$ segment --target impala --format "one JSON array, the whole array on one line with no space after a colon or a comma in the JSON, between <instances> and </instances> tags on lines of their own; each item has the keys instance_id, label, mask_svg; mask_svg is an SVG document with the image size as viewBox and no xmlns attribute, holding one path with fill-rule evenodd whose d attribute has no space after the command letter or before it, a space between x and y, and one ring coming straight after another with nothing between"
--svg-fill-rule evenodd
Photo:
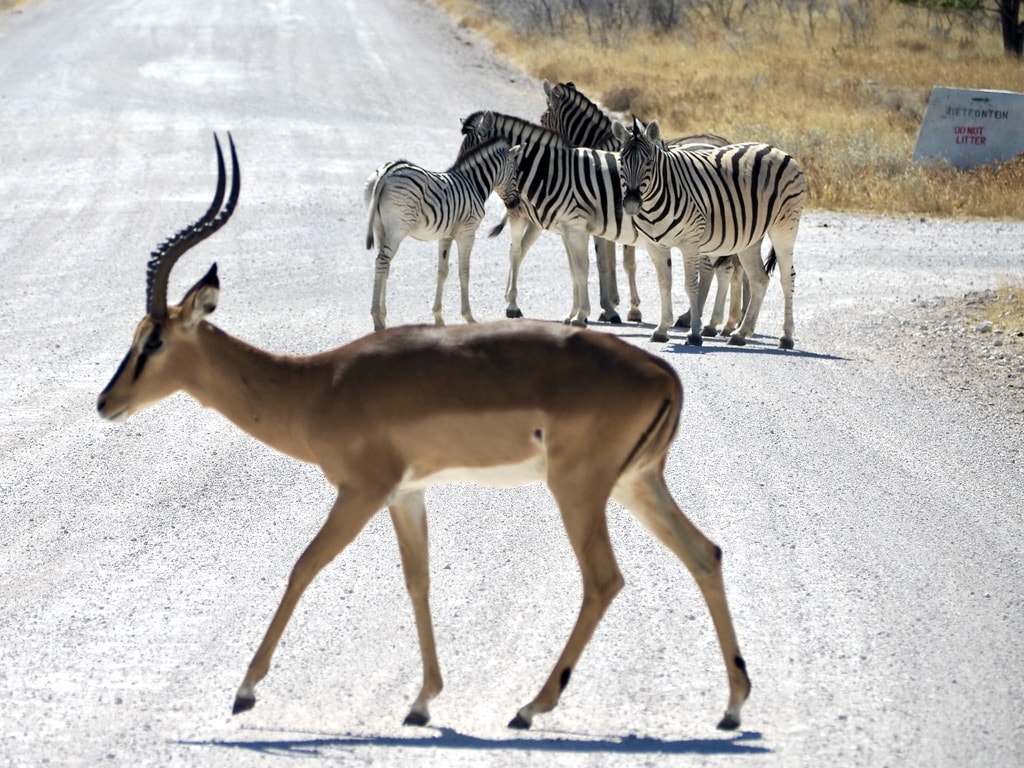
<instances>
[{"instance_id":1,"label":"impala","mask_svg":"<svg viewBox=\"0 0 1024 768\"><path fill-rule=\"evenodd\" d=\"M499 487L544 480L555 499L582 573L582 607L563 651L536 697L517 711L509 726L528 729L537 714L553 710L599 620L623 583L610 543L605 514L609 497L622 503L685 564L697 581L715 626L728 677L729 701L719 728L736 729L750 686L726 600L719 550L680 512L662 476L682 407L682 387L669 364L616 337L554 323L508 322L450 327L421 326L387 329L318 355L289 357L262 351L216 328L207 318L217 305L219 286L215 265L172 307L166 301L168 277L176 259L227 222L237 203L240 177L234 143L230 143L234 182L225 204L225 163L217 140L219 178L213 203L204 216L156 249L147 268L147 307L126 357L96 402L101 417L117 422L181 389L224 415L239 428L285 454L318 465L338 493L324 524L295 563L282 599L236 694L234 713L254 707L256 685L268 672L272 655L305 588L381 508L387 507L397 535L404 576L414 612L423 668L422 684L404 723L419 726L429 722L429 705L442 688L428 599L429 579L425 488L447 481L471 480Z\"/></svg>"}]
</instances>

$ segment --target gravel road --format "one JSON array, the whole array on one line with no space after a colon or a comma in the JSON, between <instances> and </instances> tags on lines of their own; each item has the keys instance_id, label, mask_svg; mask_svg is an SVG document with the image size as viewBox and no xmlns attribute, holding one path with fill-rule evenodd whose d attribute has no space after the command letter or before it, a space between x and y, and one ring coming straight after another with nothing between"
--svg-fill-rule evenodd
<instances>
[{"instance_id":1,"label":"gravel road","mask_svg":"<svg viewBox=\"0 0 1024 768\"><path fill-rule=\"evenodd\" d=\"M431 491L433 602L446 688L426 729L400 726L420 676L414 628L389 522L380 515L305 594L253 711L232 718L231 700L297 556L321 523L333 493L315 469L275 454L182 395L115 426L96 418L95 398L123 357L144 307L145 260L153 245L205 211L214 182L212 131L233 131L245 175L240 206L231 223L178 264L169 293L175 298L217 260L223 288L216 324L253 344L292 354L327 349L369 332L373 255L364 249L363 182L377 164L402 157L437 170L450 165L459 143L459 117L481 108L539 117L543 90L421 0L284 0L145 3L134 0L38 0L0 18L0 766L296 765L547 766L1007 766L1024 764L1023 376L1014 328L978 331L955 303L1024 275L1024 223L875 218L809 211L797 242L796 351L778 352L782 297L774 284L750 346L649 344L651 326L595 326L670 359L687 386L682 428L667 469L672 490L697 524L723 548L732 609L754 686L739 733L716 732L727 689L710 622L688 575L627 514L612 505L609 524L627 583L588 648L560 707L523 734L503 726L547 675L579 606L578 574L551 500L540 485L500 492L457 484ZM546 234L524 264L519 303L531 317L562 318L569 309L570 286L562 244ZM430 321L435 247L409 241L394 262L388 296L390 323ZM478 319L502 318L508 241L481 239L474 254L472 297ZM653 267L640 262L640 289L648 319L657 315ZM458 321L454 271L446 316ZM501 214L493 200L485 228Z\"/></svg>"}]
</instances>

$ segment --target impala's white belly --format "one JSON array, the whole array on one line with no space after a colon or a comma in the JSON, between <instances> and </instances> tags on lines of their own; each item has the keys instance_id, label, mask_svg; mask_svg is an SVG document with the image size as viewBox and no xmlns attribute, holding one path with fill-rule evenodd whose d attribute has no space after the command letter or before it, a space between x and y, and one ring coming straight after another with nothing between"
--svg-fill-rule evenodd
<instances>
[{"instance_id":1,"label":"impala's white belly","mask_svg":"<svg viewBox=\"0 0 1024 768\"><path fill-rule=\"evenodd\" d=\"M411 469L406 472L399 485L391 494L392 499L406 492L423 490L432 486L458 482L472 482L492 488L507 488L540 481L547 481L547 464L546 455L543 451L520 463L482 467L452 467L426 475L418 475Z\"/></svg>"}]
</instances>

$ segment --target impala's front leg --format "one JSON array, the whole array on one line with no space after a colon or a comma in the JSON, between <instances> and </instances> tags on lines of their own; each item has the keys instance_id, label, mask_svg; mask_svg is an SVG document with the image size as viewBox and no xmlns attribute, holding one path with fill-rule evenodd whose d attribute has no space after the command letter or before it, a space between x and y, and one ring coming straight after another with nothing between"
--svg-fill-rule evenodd
<instances>
[{"instance_id":1,"label":"impala's front leg","mask_svg":"<svg viewBox=\"0 0 1024 768\"><path fill-rule=\"evenodd\" d=\"M435 301L432 309L435 325L444 325L442 308L444 287L448 276L452 242L452 238L444 237L438 241L438 259Z\"/></svg>"},{"instance_id":2,"label":"impala's front leg","mask_svg":"<svg viewBox=\"0 0 1024 768\"><path fill-rule=\"evenodd\" d=\"M384 504L386 493L370 493L346 490L341 492L323 526L299 558L292 570L285 593L277 610L237 692L233 708L235 714L251 709L256 704L255 686L268 672L272 656L303 592L319 572L352 541L366 523Z\"/></svg>"},{"instance_id":3,"label":"impala's front leg","mask_svg":"<svg viewBox=\"0 0 1024 768\"><path fill-rule=\"evenodd\" d=\"M429 604L429 567L426 511L422 492L413 492L400 497L388 508L398 539L401 558L407 589L412 602L421 653L423 670L423 680L421 689L404 721L405 725L426 725L430 720L429 703L442 691L443 683L438 660Z\"/></svg>"}]
</instances>

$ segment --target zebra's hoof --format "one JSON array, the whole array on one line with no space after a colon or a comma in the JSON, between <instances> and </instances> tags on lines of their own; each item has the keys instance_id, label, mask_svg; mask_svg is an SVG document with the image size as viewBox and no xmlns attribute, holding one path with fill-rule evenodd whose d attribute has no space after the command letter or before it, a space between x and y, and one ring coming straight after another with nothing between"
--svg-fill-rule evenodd
<instances>
[{"instance_id":1,"label":"zebra's hoof","mask_svg":"<svg viewBox=\"0 0 1024 768\"><path fill-rule=\"evenodd\" d=\"M717 329L712 325L708 325L703 328L701 333L703 337L714 337L718 335Z\"/></svg>"},{"instance_id":2,"label":"zebra's hoof","mask_svg":"<svg viewBox=\"0 0 1024 768\"><path fill-rule=\"evenodd\" d=\"M520 318L524 317L521 310L517 309L506 309L506 317L511 319Z\"/></svg>"},{"instance_id":3,"label":"zebra's hoof","mask_svg":"<svg viewBox=\"0 0 1024 768\"><path fill-rule=\"evenodd\" d=\"M691 333L687 338L687 344L693 346L702 346L703 342L701 335Z\"/></svg>"},{"instance_id":4,"label":"zebra's hoof","mask_svg":"<svg viewBox=\"0 0 1024 768\"><path fill-rule=\"evenodd\" d=\"M779 348L785 350L790 350L794 349L794 343L793 339L786 337L781 337L779 341Z\"/></svg>"},{"instance_id":5,"label":"zebra's hoof","mask_svg":"<svg viewBox=\"0 0 1024 768\"><path fill-rule=\"evenodd\" d=\"M675 322L674 327L679 328L690 328L690 314L688 310L687 312L679 316Z\"/></svg>"},{"instance_id":6,"label":"zebra's hoof","mask_svg":"<svg viewBox=\"0 0 1024 768\"><path fill-rule=\"evenodd\" d=\"M659 342L663 343L669 341L669 336L667 332L661 331L656 331L651 335L650 341L655 342Z\"/></svg>"},{"instance_id":7,"label":"zebra's hoof","mask_svg":"<svg viewBox=\"0 0 1024 768\"><path fill-rule=\"evenodd\" d=\"M730 336L728 341L728 345L735 346L746 346L746 340L745 338L734 333Z\"/></svg>"},{"instance_id":8,"label":"zebra's hoof","mask_svg":"<svg viewBox=\"0 0 1024 768\"><path fill-rule=\"evenodd\" d=\"M641 322L642 316L640 310L636 309L632 309L628 312L627 319L630 322Z\"/></svg>"},{"instance_id":9,"label":"zebra's hoof","mask_svg":"<svg viewBox=\"0 0 1024 768\"><path fill-rule=\"evenodd\" d=\"M606 322L613 324L621 324L622 322L620 315L616 312L613 312L610 314L606 312L602 312L599 317L599 321Z\"/></svg>"}]
</instances>

